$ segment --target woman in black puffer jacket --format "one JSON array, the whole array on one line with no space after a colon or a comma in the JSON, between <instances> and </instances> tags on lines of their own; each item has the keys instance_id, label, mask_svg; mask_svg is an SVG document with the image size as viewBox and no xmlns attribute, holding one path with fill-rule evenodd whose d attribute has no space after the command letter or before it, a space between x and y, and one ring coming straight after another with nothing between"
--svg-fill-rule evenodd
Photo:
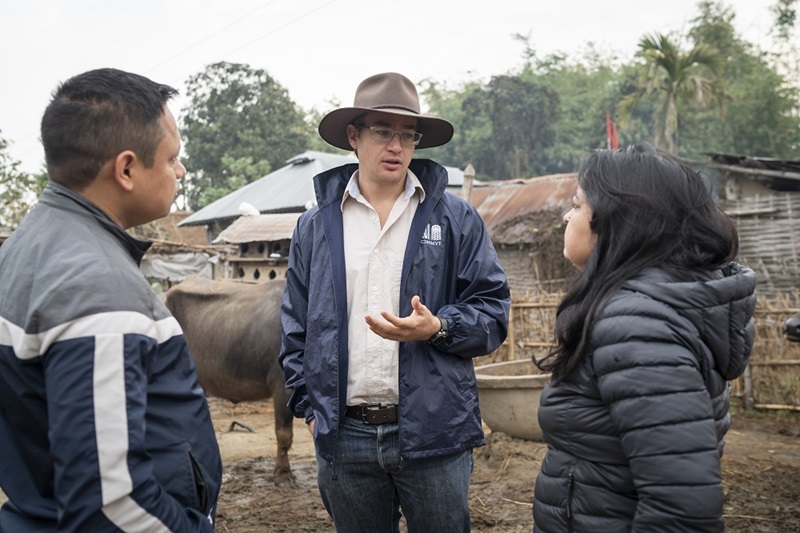
<instances>
[{"instance_id":1,"label":"woman in black puffer jacket","mask_svg":"<svg viewBox=\"0 0 800 533\"><path fill-rule=\"evenodd\" d=\"M623 150L596 150L581 161L574 206L565 216L565 256L582 271L558 308L555 347L539 365L554 376L542 395L538 418L549 448L535 484L534 531L545 533L578 532L723 532L723 494L720 463L724 435L730 426L728 381L740 376L746 365L754 340L755 275L752 270L732 262L738 251L738 236L733 222L715 205L710 188L702 176L680 161L641 143Z\"/></svg>"}]
</instances>

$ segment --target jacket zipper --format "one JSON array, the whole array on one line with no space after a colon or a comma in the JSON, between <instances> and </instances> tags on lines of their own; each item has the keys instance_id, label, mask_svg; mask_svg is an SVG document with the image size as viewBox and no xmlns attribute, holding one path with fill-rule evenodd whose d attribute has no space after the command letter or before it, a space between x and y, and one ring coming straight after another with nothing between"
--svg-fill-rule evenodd
<instances>
[{"instance_id":1,"label":"jacket zipper","mask_svg":"<svg viewBox=\"0 0 800 533\"><path fill-rule=\"evenodd\" d=\"M566 509L567 527L567 531L570 533L573 531L573 521L572 506L574 490L574 485L575 481L573 472L568 473L568 485L567 504Z\"/></svg>"}]
</instances>

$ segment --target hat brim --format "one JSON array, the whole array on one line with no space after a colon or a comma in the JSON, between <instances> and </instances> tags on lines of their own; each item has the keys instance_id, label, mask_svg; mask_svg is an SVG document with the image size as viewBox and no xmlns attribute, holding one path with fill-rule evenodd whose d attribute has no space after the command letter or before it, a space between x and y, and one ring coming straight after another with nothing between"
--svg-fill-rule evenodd
<instances>
[{"instance_id":1,"label":"hat brim","mask_svg":"<svg viewBox=\"0 0 800 533\"><path fill-rule=\"evenodd\" d=\"M334 110L324 116L319 125L318 130L321 137L331 145L344 150L352 151L347 135L347 125L352 123L358 116L372 111L413 117L418 120L417 132L422 133L422 137L416 149L430 148L443 145L451 140L454 132L452 124L445 120L395 108L371 108L347 107Z\"/></svg>"}]
</instances>

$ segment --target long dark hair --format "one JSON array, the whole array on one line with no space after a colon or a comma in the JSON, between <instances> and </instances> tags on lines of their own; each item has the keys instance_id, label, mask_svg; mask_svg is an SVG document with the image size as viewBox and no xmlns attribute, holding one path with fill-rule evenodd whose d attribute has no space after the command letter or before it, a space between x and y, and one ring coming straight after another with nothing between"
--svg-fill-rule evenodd
<instances>
[{"instance_id":1,"label":"long dark hair","mask_svg":"<svg viewBox=\"0 0 800 533\"><path fill-rule=\"evenodd\" d=\"M538 364L543 370L552 372L555 381L566 378L584 359L589 335L595 318L610 296L626 282L648 267L661 267L677 280L692 280L698 270L714 270L731 261L738 254L738 233L732 221L714 202L710 185L706 177L679 160L642 143L619 150L595 150L583 158L578 169L578 183L584 191L592 213L590 228L596 236L596 243L584 268L558 307L556 320L554 348Z\"/></svg>"}]
</instances>

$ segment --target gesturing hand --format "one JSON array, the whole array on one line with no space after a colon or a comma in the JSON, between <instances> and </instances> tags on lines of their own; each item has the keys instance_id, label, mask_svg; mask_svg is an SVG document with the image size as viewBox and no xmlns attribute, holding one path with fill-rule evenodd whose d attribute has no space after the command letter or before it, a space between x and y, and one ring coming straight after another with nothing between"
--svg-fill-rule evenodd
<instances>
[{"instance_id":1,"label":"gesturing hand","mask_svg":"<svg viewBox=\"0 0 800 533\"><path fill-rule=\"evenodd\" d=\"M370 330L381 337L389 340L402 341L417 341L430 339L440 328L440 321L426 306L421 303L419 296L415 295L411 300L412 312L409 316L402 318L385 311L380 312L383 320L367 315L365 320Z\"/></svg>"}]
</instances>

